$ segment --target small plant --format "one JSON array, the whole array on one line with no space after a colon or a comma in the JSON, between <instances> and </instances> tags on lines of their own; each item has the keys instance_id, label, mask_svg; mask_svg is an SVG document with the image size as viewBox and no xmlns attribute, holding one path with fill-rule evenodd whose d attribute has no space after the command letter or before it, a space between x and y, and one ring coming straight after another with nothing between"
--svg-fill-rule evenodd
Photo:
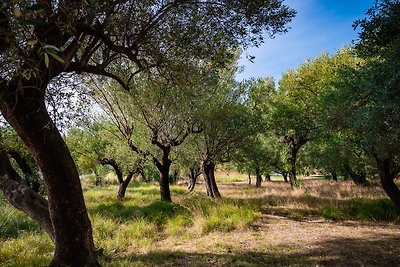
<instances>
[{"instance_id":1,"label":"small plant","mask_svg":"<svg viewBox=\"0 0 400 267\"><path fill-rule=\"evenodd\" d=\"M330 220L335 221L343 220L344 219L344 215L341 211L334 207L328 207L321 210L320 215L326 219Z\"/></svg>"}]
</instances>

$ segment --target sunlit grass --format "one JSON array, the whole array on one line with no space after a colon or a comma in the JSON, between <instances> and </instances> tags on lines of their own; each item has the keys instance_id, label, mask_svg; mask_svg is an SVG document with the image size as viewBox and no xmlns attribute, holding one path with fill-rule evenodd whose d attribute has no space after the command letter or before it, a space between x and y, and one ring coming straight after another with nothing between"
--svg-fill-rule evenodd
<instances>
[{"instance_id":1,"label":"sunlit grass","mask_svg":"<svg viewBox=\"0 0 400 267\"><path fill-rule=\"evenodd\" d=\"M194 238L211 236L218 233L227 233L238 230L247 231L263 213L276 212L292 220L304 220L311 215L332 221L347 220L388 221L392 222L399 221L399 210L386 198L381 188L375 186L364 188L358 187L349 182L315 181L304 181L301 188L292 190L288 183L276 182L263 183L262 189L243 183L220 184L220 190L224 198L211 200L205 196L203 185L199 184L194 193L189 193L184 186L171 186L173 203L159 201L159 188L157 184L132 183L127 189L126 198L122 201L117 198L117 185L111 185L96 187L91 184L84 184L84 194L90 218L92 222L95 246L104 250L104 256L100 258L103 266L149 266L154 259L148 258L143 262L136 256L152 252L157 258L158 243L171 238L177 242L188 242ZM49 263L53 252L53 245L36 223L10 205L0 195L0 266L44 266ZM230 249L222 240L219 248ZM180 255L170 254L172 258Z\"/></svg>"}]
</instances>

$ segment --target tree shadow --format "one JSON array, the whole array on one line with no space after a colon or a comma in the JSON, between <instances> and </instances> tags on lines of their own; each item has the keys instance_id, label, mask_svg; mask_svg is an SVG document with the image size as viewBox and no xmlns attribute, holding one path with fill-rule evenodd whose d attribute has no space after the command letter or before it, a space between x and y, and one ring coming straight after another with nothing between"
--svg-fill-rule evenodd
<instances>
[{"instance_id":1,"label":"tree shadow","mask_svg":"<svg viewBox=\"0 0 400 267\"><path fill-rule=\"evenodd\" d=\"M197 253L167 250L152 252L143 255L137 254L132 254L121 257L103 258L104 266L110 263L127 262L138 264L141 266L227 266L400 266L400 238L389 236L373 236L368 238L336 238L323 241L315 244L312 249L291 247L292 246L282 247L268 247L265 252L238 251L227 249L227 251L220 253Z\"/></svg>"}]
</instances>

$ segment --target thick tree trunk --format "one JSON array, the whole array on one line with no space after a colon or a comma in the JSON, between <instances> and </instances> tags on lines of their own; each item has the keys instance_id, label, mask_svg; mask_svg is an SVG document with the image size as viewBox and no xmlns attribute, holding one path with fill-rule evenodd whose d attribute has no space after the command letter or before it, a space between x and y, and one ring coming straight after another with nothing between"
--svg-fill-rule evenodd
<instances>
[{"instance_id":1,"label":"thick tree trunk","mask_svg":"<svg viewBox=\"0 0 400 267\"><path fill-rule=\"evenodd\" d=\"M159 184L160 188L160 192L161 200L169 202L172 202L169 183L169 172L172 161L169 158L170 151L171 147L165 147L162 149L163 153L161 161L156 160L158 159L153 158L154 163L158 170L159 170L160 176Z\"/></svg>"},{"instance_id":2,"label":"thick tree trunk","mask_svg":"<svg viewBox=\"0 0 400 267\"><path fill-rule=\"evenodd\" d=\"M384 190L389 197L395 204L396 206L400 207L400 191L398 187L395 183L394 180L397 176L397 170L392 172L391 167L391 163L390 159L386 159L382 160L380 159L376 156L374 156L376 161L380 178L382 186Z\"/></svg>"},{"instance_id":3,"label":"thick tree trunk","mask_svg":"<svg viewBox=\"0 0 400 267\"><path fill-rule=\"evenodd\" d=\"M205 181L206 187L207 196L214 198L218 198L221 197L215 179L215 174L214 176L215 168L215 164L211 161L207 159L207 160L202 161L201 168L203 176Z\"/></svg>"},{"instance_id":4,"label":"thick tree trunk","mask_svg":"<svg viewBox=\"0 0 400 267\"><path fill-rule=\"evenodd\" d=\"M261 187L262 179L261 172L259 167L256 167L256 187Z\"/></svg>"},{"instance_id":5,"label":"thick tree trunk","mask_svg":"<svg viewBox=\"0 0 400 267\"><path fill-rule=\"evenodd\" d=\"M0 108L5 118L9 122L32 153L44 177L48 198L49 213L54 230L55 250L54 256L50 266L99 266L96 258L92 235L92 229L83 198L82 190L76 166L62 137L47 113L44 102L44 93L37 89L24 90L24 94L2 88L0 95ZM27 206L24 211L28 213L32 206ZM22 196L27 192L21 191Z\"/></svg>"}]
</instances>

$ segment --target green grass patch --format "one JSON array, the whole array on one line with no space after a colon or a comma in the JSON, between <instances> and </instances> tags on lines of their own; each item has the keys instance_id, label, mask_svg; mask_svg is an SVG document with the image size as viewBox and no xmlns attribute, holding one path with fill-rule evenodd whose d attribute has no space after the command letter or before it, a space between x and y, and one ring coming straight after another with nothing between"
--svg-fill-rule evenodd
<instances>
[{"instance_id":1,"label":"green grass patch","mask_svg":"<svg viewBox=\"0 0 400 267\"><path fill-rule=\"evenodd\" d=\"M388 221L399 221L400 217L400 208L396 206L393 202L388 199L379 199L375 200L361 199L355 199L351 201L349 209L349 215L353 218L360 220Z\"/></svg>"},{"instance_id":2,"label":"green grass patch","mask_svg":"<svg viewBox=\"0 0 400 267\"><path fill-rule=\"evenodd\" d=\"M345 219L345 217L343 213L338 209L334 207L326 207L321 210L320 215L326 219L334 221L337 221Z\"/></svg>"}]
</instances>

